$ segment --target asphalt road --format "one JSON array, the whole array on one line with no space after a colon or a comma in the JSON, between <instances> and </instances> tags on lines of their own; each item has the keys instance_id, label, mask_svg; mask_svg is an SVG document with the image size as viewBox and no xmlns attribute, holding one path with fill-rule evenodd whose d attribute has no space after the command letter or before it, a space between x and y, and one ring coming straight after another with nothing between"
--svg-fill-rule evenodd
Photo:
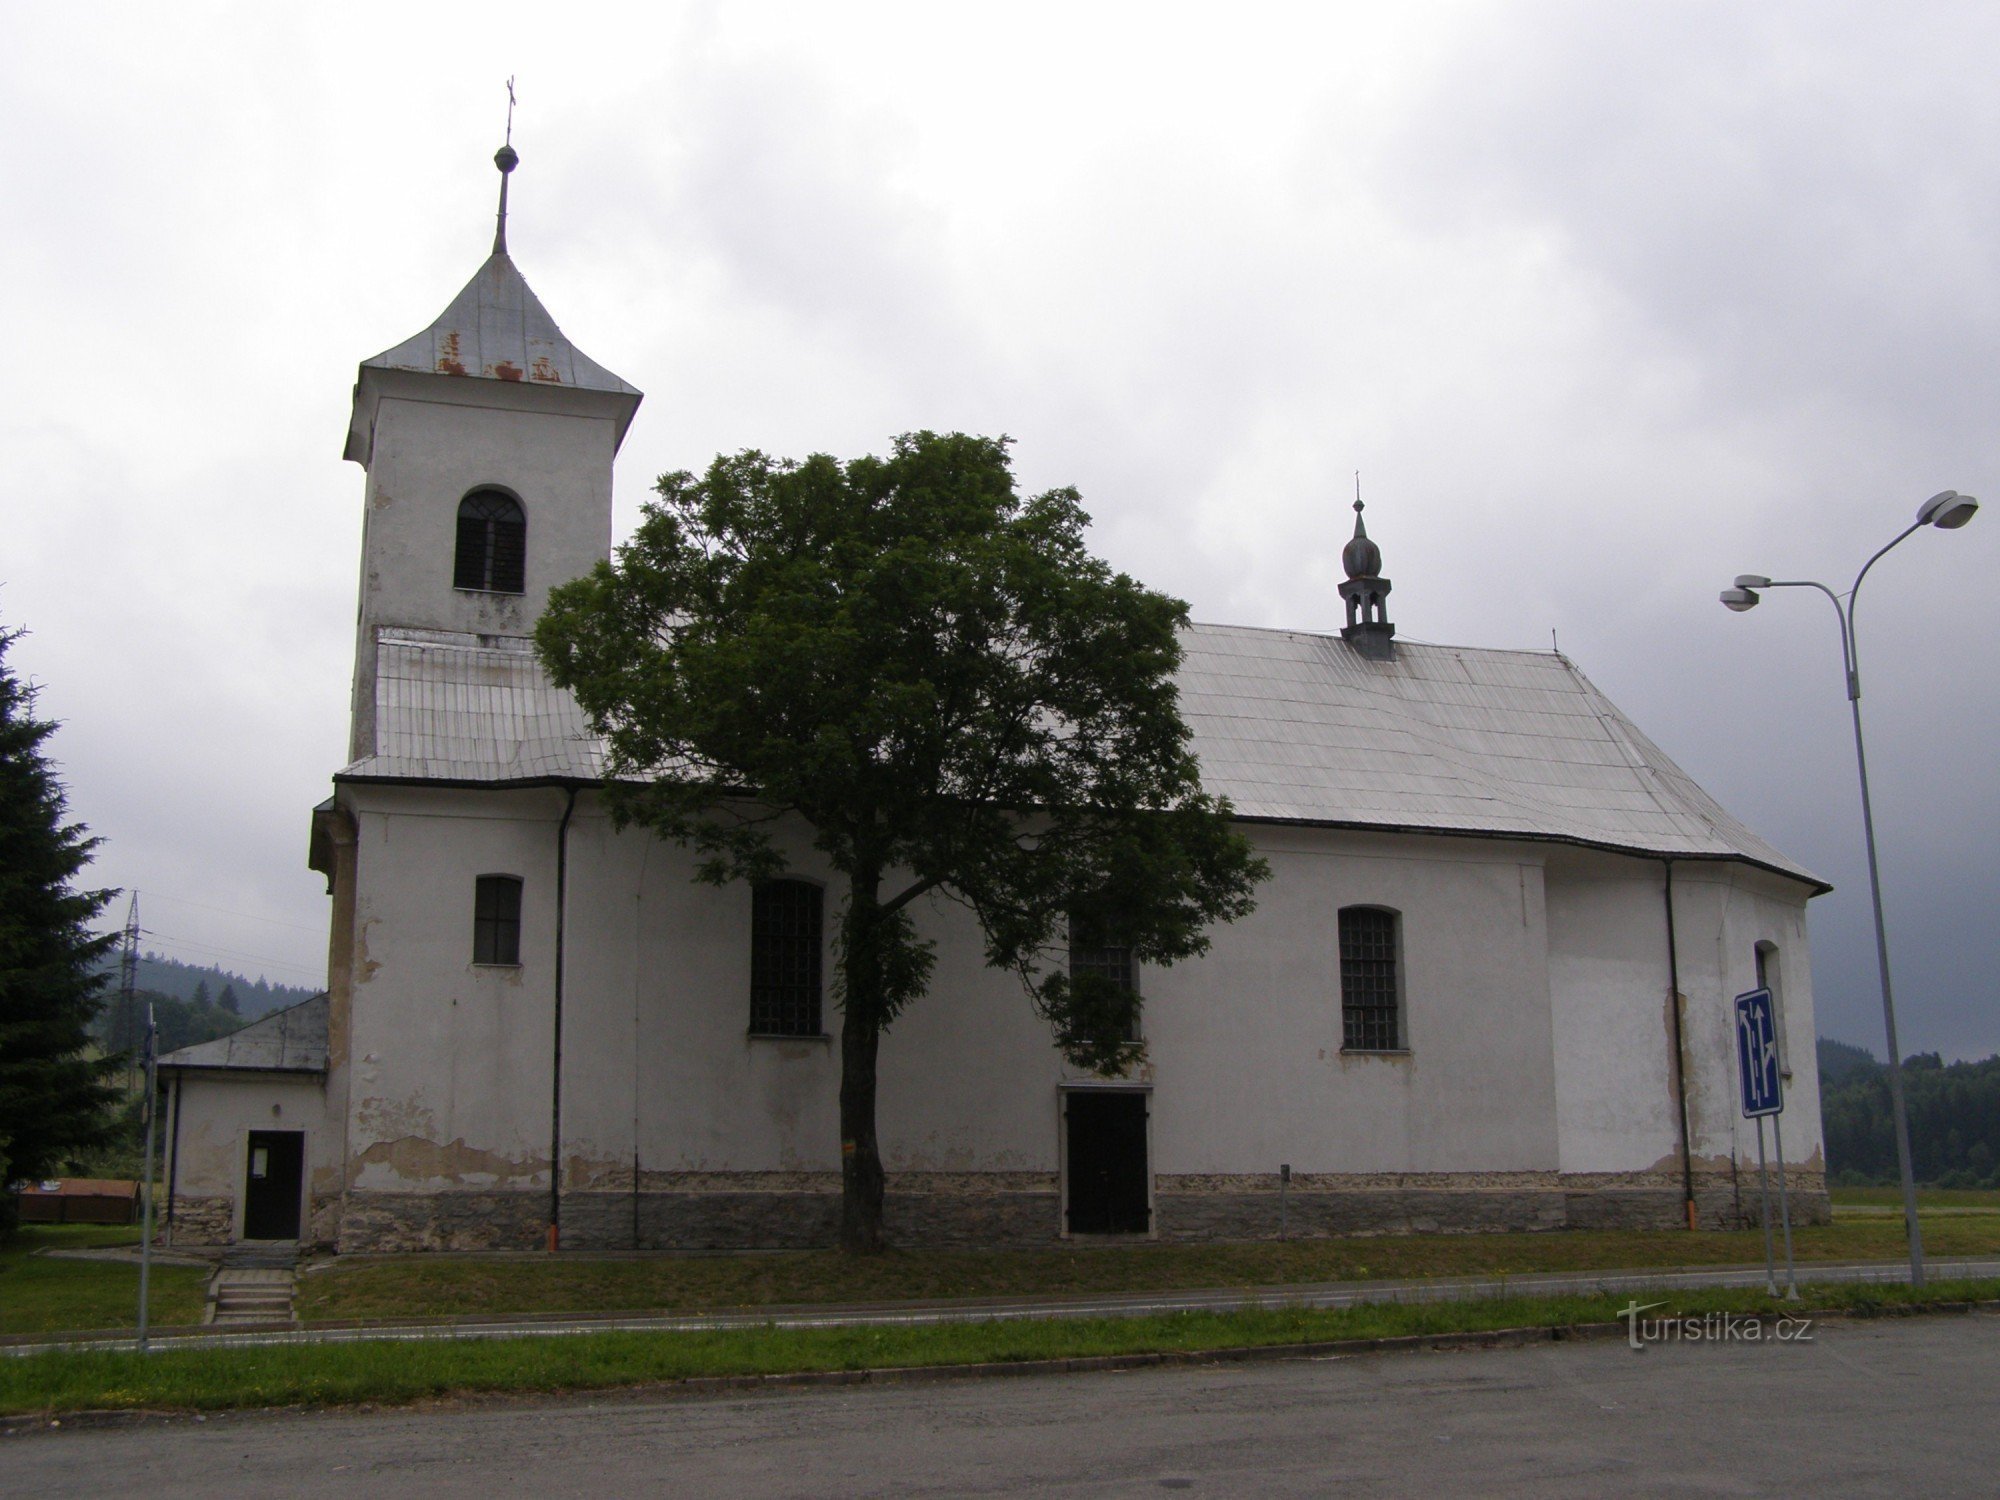
<instances>
[{"instance_id":1,"label":"asphalt road","mask_svg":"<svg viewBox=\"0 0 2000 1500\"><path fill-rule=\"evenodd\" d=\"M910 1386L821 1388L736 1397L543 1401L379 1413L258 1415L25 1435L0 1441L0 1494L38 1496L472 1496L479 1497L1080 1495L1367 1495L1846 1494L1995 1495L2000 1480L2000 1316L1960 1315L1819 1324L1811 1342L1657 1344L1639 1353L1614 1340L1488 1350L1386 1354L1099 1375L962 1380Z\"/></svg>"}]
</instances>

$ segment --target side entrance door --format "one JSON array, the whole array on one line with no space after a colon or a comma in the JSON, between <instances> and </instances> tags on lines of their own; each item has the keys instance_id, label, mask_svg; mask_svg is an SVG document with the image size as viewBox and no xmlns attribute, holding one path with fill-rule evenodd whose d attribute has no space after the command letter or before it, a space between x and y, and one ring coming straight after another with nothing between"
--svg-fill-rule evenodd
<instances>
[{"instance_id":1,"label":"side entrance door","mask_svg":"<svg viewBox=\"0 0 2000 1500\"><path fill-rule=\"evenodd\" d=\"M1148 1097L1143 1092L1081 1089L1064 1092L1066 1132L1066 1224L1071 1234L1146 1234L1151 1227L1150 1178L1147 1138Z\"/></svg>"},{"instance_id":2,"label":"side entrance door","mask_svg":"<svg viewBox=\"0 0 2000 1500\"><path fill-rule=\"evenodd\" d=\"M248 1133L243 1237L247 1240L295 1240L299 1238L305 1133L297 1131L252 1131Z\"/></svg>"}]
</instances>

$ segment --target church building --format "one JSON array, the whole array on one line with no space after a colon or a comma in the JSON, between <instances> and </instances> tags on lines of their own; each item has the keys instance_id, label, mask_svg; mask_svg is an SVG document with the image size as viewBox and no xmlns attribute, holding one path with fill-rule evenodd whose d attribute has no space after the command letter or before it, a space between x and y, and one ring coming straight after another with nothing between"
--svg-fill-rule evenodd
<instances>
[{"instance_id":1,"label":"church building","mask_svg":"<svg viewBox=\"0 0 2000 1500\"><path fill-rule=\"evenodd\" d=\"M1443 1230L1737 1225L1756 1212L1756 1133L1739 1115L1732 996L1764 983L1777 999L1795 1215L1826 1217L1805 904L1827 887L1714 803L1561 654L1422 644L1396 637L1383 561L1356 508L1338 632L1192 624L1177 685L1207 790L1224 796L1271 871L1248 918L1216 928L1206 957L1153 970L1116 947L1075 945L1068 962L1121 977L1142 992L1143 1060L1115 1078L1067 1065L1015 976L985 968L973 919L944 900L914 912L938 952L932 986L882 1038L879 1111L889 1240L902 1245L1035 1246L1108 1236L1184 1240ZM161 1061L171 1100L168 1228L176 1244L288 1239L344 1251L435 1249L716 1249L831 1245L840 1216L837 1014L829 983L840 886L800 825L783 840L791 872L758 886L695 884L691 854L607 815L600 750L574 701L545 677L528 637L550 591L611 554L613 462L642 394L572 345L524 280L506 249L507 148L494 252L430 328L360 365L344 452L366 475L349 755L311 819L310 864L328 879L332 925L326 994Z\"/></svg>"}]
</instances>

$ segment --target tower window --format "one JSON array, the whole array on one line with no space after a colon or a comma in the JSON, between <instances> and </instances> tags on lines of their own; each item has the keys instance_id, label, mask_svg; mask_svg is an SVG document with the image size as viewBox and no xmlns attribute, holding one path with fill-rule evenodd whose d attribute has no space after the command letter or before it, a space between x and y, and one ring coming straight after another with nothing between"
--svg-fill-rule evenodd
<instances>
[{"instance_id":1,"label":"tower window","mask_svg":"<svg viewBox=\"0 0 2000 1500\"><path fill-rule=\"evenodd\" d=\"M523 882L520 878L502 875L477 876L475 888L474 964L514 966L520 963L520 923Z\"/></svg>"},{"instance_id":2,"label":"tower window","mask_svg":"<svg viewBox=\"0 0 2000 1500\"><path fill-rule=\"evenodd\" d=\"M526 523L523 508L514 498L498 490L482 489L465 496L459 507L453 584L457 589L516 594L524 592Z\"/></svg>"},{"instance_id":3,"label":"tower window","mask_svg":"<svg viewBox=\"0 0 2000 1500\"><path fill-rule=\"evenodd\" d=\"M821 1032L821 960L823 941L823 892L820 886L796 879L758 882L753 888L751 950L751 1034L771 1036L819 1036Z\"/></svg>"},{"instance_id":4,"label":"tower window","mask_svg":"<svg viewBox=\"0 0 2000 1500\"><path fill-rule=\"evenodd\" d=\"M1404 1049L1398 976L1398 917L1393 911L1370 907L1343 908L1338 915L1344 1051L1394 1051Z\"/></svg>"}]
</instances>

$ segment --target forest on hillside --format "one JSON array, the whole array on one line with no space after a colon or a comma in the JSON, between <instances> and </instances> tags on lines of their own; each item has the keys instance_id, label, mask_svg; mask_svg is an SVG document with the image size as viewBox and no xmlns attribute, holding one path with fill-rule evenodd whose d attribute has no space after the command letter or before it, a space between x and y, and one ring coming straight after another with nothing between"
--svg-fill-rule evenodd
<instances>
[{"instance_id":1,"label":"forest on hillside","mask_svg":"<svg viewBox=\"0 0 2000 1500\"><path fill-rule=\"evenodd\" d=\"M2000 1188L2000 1054L1975 1062L1944 1063L1936 1052L1905 1058L1903 1076L1914 1172L1920 1184L1946 1188ZM1822 1037L1818 1044L1823 1129L1829 1182L1845 1186L1886 1185L1899 1181L1886 1066L1864 1049Z\"/></svg>"}]
</instances>

